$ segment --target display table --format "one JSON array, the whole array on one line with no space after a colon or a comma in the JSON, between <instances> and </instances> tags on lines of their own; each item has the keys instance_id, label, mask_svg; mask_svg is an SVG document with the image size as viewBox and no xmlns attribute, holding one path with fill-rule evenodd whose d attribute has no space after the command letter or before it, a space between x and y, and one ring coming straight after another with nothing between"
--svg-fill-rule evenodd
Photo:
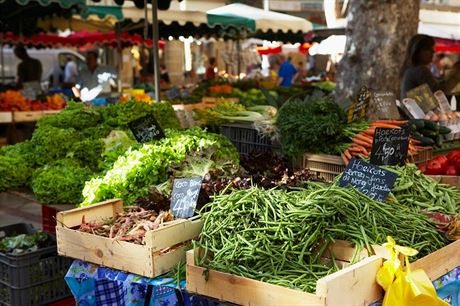
<instances>
[{"instance_id":1,"label":"display table","mask_svg":"<svg viewBox=\"0 0 460 306\"><path fill-rule=\"evenodd\" d=\"M221 305L217 302L208 300L198 296L190 295L185 292L185 280L180 280L180 288L177 287L174 279L165 277L149 278L99 266L79 260L75 260L72 264L67 273L65 279L78 305L85 306L101 305L138 306L149 305L154 306L193 305L201 305L214 306ZM148 295L150 299L146 302Z\"/></svg>"}]
</instances>

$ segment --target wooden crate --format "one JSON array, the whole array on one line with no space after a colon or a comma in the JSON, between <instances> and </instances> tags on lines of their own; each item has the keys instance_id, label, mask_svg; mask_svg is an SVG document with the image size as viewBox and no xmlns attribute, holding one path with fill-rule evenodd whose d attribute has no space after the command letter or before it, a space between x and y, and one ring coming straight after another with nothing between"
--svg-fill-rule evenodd
<instances>
[{"instance_id":1,"label":"wooden crate","mask_svg":"<svg viewBox=\"0 0 460 306\"><path fill-rule=\"evenodd\" d=\"M0 123L11 123L13 119L12 112L0 112Z\"/></svg>"},{"instance_id":2,"label":"wooden crate","mask_svg":"<svg viewBox=\"0 0 460 306\"><path fill-rule=\"evenodd\" d=\"M433 158L433 148L431 147L427 147L423 149L418 151L419 152L415 155L410 156L409 154L407 157L407 162L416 164L417 165L423 164L427 162Z\"/></svg>"},{"instance_id":3,"label":"wooden crate","mask_svg":"<svg viewBox=\"0 0 460 306\"><path fill-rule=\"evenodd\" d=\"M13 112L13 116L14 122L35 122L42 118L44 114L43 111L23 111L19 112Z\"/></svg>"},{"instance_id":4,"label":"wooden crate","mask_svg":"<svg viewBox=\"0 0 460 306\"><path fill-rule=\"evenodd\" d=\"M446 274L456 268L460 266L460 240L458 240L410 264L412 270L419 269L423 269L427 274L429 278L433 281Z\"/></svg>"},{"instance_id":5,"label":"wooden crate","mask_svg":"<svg viewBox=\"0 0 460 306\"><path fill-rule=\"evenodd\" d=\"M285 305L332 306L337 305L358 306L367 305L382 298L383 292L375 280L375 276L383 261L382 255L386 252L381 247L375 252L383 254L366 257L365 252L361 253L362 260L337 272L318 280L315 294L300 291L222 272L206 269L195 265L194 250L187 251L187 282L186 289L190 292L237 304L254 306ZM355 252L348 243L339 241L330 248L337 260L348 261ZM208 281L204 279L205 271L208 275Z\"/></svg>"},{"instance_id":6,"label":"wooden crate","mask_svg":"<svg viewBox=\"0 0 460 306\"><path fill-rule=\"evenodd\" d=\"M179 261L185 258L186 246L181 246L165 253L160 251L181 243L187 242L198 236L201 231L203 224L200 219L181 219L175 220L156 230L145 232L145 245L140 245L128 242L116 240L78 231L72 228L79 227L84 216L86 222L115 216L119 212L123 212L123 204L121 200L115 199L90 206L57 213L57 221L56 232L58 251L60 255L66 256L148 277L156 277L169 271L176 266Z\"/></svg>"},{"instance_id":7,"label":"wooden crate","mask_svg":"<svg viewBox=\"0 0 460 306\"><path fill-rule=\"evenodd\" d=\"M443 184L446 184L452 186L460 187L460 176L452 176L440 175L436 175L434 176L430 176L438 181Z\"/></svg>"},{"instance_id":8,"label":"wooden crate","mask_svg":"<svg viewBox=\"0 0 460 306\"><path fill-rule=\"evenodd\" d=\"M327 181L334 181L335 177L344 171L345 166L340 156L327 155L319 154L304 154L299 161L295 163L294 167L296 170L307 169L317 174L322 178Z\"/></svg>"},{"instance_id":9,"label":"wooden crate","mask_svg":"<svg viewBox=\"0 0 460 306\"><path fill-rule=\"evenodd\" d=\"M233 97L227 97L229 98L221 97L202 97L202 103L206 104L210 104L214 106L224 101L228 101L234 103L239 103L239 98Z\"/></svg>"}]
</instances>

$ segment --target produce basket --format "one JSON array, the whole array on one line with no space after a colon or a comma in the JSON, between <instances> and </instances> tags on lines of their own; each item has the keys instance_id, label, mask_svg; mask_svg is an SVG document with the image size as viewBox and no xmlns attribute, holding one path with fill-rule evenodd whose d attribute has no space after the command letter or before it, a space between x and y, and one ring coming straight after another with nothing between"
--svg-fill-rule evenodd
<instances>
[{"instance_id":1,"label":"produce basket","mask_svg":"<svg viewBox=\"0 0 460 306\"><path fill-rule=\"evenodd\" d=\"M187 283L186 287L189 292L211 297L223 301L243 305L259 306L280 305L313 305L317 306L336 305L359 306L368 305L382 297L382 291L375 280L375 276L383 261L383 256L387 257L388 253L380 247L374 250L380 254L367 257L367 251L360 254L361 261L353 265L346 267L339 271L318 280L315 293L310 293L264 282L213 270L208 270L196 265L194 252L202 251L198 249L187 251L186 277ZM347 242L337 241L330 249L336 260L344 265L352 258L355 250ZM207 273L208 280L204 279Z\"/></svg>"},{"instance_id":2,"label":"produce basket","mask_svg":"<svg viewBox=\"0 0 460 306\"><path fill-rule=\"evenodd\" d=\"M56 244L35 251L17 255L13 255L0 253L0 305L19 305L23 306L36 305L47 305L51 303L65 298L71 296L71 293L63 279L72 261L68 259L58 256L56 250ZM34 234L36 231L31 225L20 223L0 228L0 233L5 236L10 236L22 234ZM49 239L54 239L51 235Z\"/></svg>"},{"instance_id":3,"label":"produce basket","mask_svg":"<svg viewBox=\"0 0 460 306\"><path fill-rule=\"evenodd\" d=\"M168 272L177 265L180 260L185 258L187 243L200 234L203 224L199 219L179 219L166 223L163 227L145 232L145 245L136 244L129 242L112 239L76 230L81 223L83 218L88 222L105 218L113 217L118 213L123 212L123 202L118 199L114 199L90 206L57 213L57 221L56 232L59 254L120 270L152 278Z\"/></svg>"},{"instance_id":4,"label":"produce basket","mask_svg":"<svg viewBox=\"0 0 460 306\"><path fill-rule=\"evenodd\" d=\"M263 137L252 125L238 124L225 124L220 126L220 130L221 134L227 137L234 145L237 149L241 155L248 155L255 151L261 151L265 150L272 151L276 151L280 150L280 144L274 143L267 137Z\"/></svg>"}]
</instances>

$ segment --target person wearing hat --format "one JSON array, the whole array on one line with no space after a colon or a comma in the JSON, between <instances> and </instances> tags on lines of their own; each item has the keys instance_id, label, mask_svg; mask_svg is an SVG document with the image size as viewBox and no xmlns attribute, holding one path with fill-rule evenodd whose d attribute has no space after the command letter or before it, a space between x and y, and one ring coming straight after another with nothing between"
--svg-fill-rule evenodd
<instances>
[{"instance_id":1,"label":"person wearing hat","mask_svg":"<svg viewBox=\"0 0 460 306\"><path fill-rule=\"evenodd\" d=\"M442 90L448 93L460 82L460 69L457 68L447 79L437 80L430 71L430 65L432 61L434 53L435 40L430 36L421 34L417 34L410 39L406 51L404 63L400 73L402 79L400 89L400 98L404 100L408 91L426 83L432 91Z\"/></svg>"},{"instance_id":2,"label":"person wearing hat","mask_svg":"<svg viewBox=\"0 0 460 306\"><path fill-rule=\"evenodd\" d=\"M42 65L40 61L36 59L29 56L26 49L23 44L19 44L14 48L14 53L21 61L17 67L17 84L18 88L23 88L26 83L30 84L34 87L40 87L40 85L42 74Z\"/></svg>"}]
</instances>

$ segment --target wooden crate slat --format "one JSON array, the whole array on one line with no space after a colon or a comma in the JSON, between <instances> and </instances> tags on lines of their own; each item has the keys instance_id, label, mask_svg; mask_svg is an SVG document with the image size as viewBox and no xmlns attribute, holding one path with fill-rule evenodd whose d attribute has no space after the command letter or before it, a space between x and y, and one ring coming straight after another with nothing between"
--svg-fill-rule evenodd
<instances>
[{"instance_id":1,"label":"wooden crate slat","mask_svg":"<svg viewBox=\"0 0 460 306\"><path fill-rule=\"evenodd\" d=\"M259 306L278 305L298 305L325 306L324 300L314 295L297 290L266 283L226 273L210 270L208 282L205 279L203 273L205 269L195 265L193 250L187 252L187 290L191 292L225 301L243 305Z\"/></svg>"},{"instance_id":2,"label":"wooden crate slat","mask_svg":"<svg viewBox=\"0 0 460 306\"><path fill-rule=\"evenodd\" d=\"M184 245L167 253L159 256L155 255L153 257L153 263L154 275L158 276L168 272L177 266L178 263L185 258L186 253L188 246Z\"/></svg>"},{"instance_id":3,"label":"wooden crate slat","mask_svg":"<svg viewBox=\"0 0 460 306\"><path fill-rule=\"evenodd\" d=\"M115 241L115 240L57 226L56 231L58 246L58 253L61 255L79 259L109 267L149 277L154 277L153 264L153 254L150 249L142 245L138 245L122 241Z\"/></svg>"},{"instance_id":4,"label":"wooden crate slat","mask_svg":"<svg viewBox=\"0 0 460 306\"><path fill-rule=\"evenodd\" d=\"M85 207L78 208L68 211L59 212L56 216L57 224L61 226L69 228L79 226L81 223L83 215L86 222L97 220L103 218L113 217L117 213L123 211L123 202L119 199L112 199L96 204Z\"/></svg>"},{"instance_id":5,"label":"wooden crate slat","mask_svg":"<svg viewBox=\"0 0 460 306\"><path fill-rule=\"evenodd\" d=\"M347 267L330 275L318 280L316 290L316 296L325 297L326 305L340 305L355 306L368 305L378 300L383 296L383 292L381 288L377 283L375 279L378 270L381 266L383 262L382 258L378 256L370 256L353 265Z\"/></svg>"},{"instance_id":6,"label":"wooden crate slat","mask_svg":"<svg viewBox=\"0 0 460 306\"><path fill-rule=\"evenodd\" d=\"M193 220L185 219L181 219L174 223L167 225L156 230L147 232L145 236L146 245L152 248L153 252L159 251L167 247L191 240L199 235L203 226L203 221L200 219Z\"/></svg>"},{"instance_id":7,"label":"wooden crate slat","mask_svg":"<svg viewBox=\"0 0 460 306\"><path fill-rule=\"evenodd\" d=\"M444 275L454 269L460 266L460 239L440 249L410 264L412 270L419 269L423 269L427 274L429 278L433 281Z\"/></svg>"},{"instance_id":8,"label":"wooden crate slat","mask_svg":"<svg viewBox=\"0 0 460 306\"><path fill-rule=\"evenodd\" d=\"M11 123L13 121L13 117L12 112L0 112L0 123Z\"/></svg>"}]
</instances>

